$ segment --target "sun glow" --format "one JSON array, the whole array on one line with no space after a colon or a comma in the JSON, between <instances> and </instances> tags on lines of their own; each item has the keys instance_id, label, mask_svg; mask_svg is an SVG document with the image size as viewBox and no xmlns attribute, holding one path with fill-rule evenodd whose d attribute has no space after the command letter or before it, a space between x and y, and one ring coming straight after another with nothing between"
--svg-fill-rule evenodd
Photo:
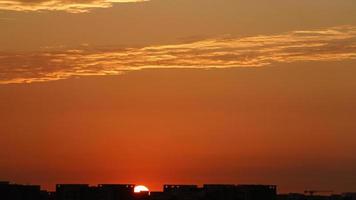
<instances>
[{"instance_id":1,"label":"sun glow","mask_svg":"<svg viewBox=\"0 0 356 200\"><path fill-rule=\"evenodd\" d=\"M149 189L145 186L141 185L137 185L136 187L135 185L134 192L136 193L145 192L149 192Z\"/></svg>"}]
</instances>

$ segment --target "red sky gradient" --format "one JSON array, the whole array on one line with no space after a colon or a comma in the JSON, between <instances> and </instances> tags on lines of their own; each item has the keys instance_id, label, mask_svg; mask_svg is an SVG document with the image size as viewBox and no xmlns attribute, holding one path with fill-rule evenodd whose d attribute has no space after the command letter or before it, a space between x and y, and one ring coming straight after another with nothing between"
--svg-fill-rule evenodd
<instances>
[{"instance_id":1,"label":"red sky gradient","mask_svg":"<svg viewBox=\"0 0 356 200\"><path fill-rule=\"evenodd\" d=\"M354 123L356 116L352 111L356 104L355 83L353 75L355 71L354 62L330 63L312 63L292 64L287 67L279 65L268 68L231 69L221 70L147 70L139 72L132 72L122 76L97 77L74 79L44 83L1 85L1 122L2 138L0 142L1 148L1 177L18 182L42 184L51 188L57 182L86 183L128 182L144 184L158 190L163 183L272 183L280 185L281 191L300 191L306 188L330 188L338 191L353 190L355 185L355 146Z\"/></svg>"}]
</instances>

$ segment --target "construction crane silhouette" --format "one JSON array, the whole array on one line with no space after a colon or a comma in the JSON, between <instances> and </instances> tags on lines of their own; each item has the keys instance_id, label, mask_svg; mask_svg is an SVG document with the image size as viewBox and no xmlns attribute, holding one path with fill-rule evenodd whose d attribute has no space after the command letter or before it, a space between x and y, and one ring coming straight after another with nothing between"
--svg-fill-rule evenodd
<instances>
[{"instance_id":1,"label":"construction crane silhouette","mask_svg":"<svg viewBox=\"0 0 356 200\"><path fill-rule=\"evenodd\" d=\"M310 194L308 195L313 196L314 194L323 193L331 193L334 191L328 190L305 190L304 193L306 194Z\"/></svg>"}]
</instances>

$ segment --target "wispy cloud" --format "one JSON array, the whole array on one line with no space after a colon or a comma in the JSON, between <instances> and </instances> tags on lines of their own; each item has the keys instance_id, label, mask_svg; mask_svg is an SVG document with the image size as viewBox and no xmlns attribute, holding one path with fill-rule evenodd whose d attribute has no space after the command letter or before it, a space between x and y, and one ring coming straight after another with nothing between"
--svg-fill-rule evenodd
<instances>
[{"instance_id":1,"label":"wispy cloud","mask_svg":"<svg viewBox=\"0 0 356 200\"><path fill-rule=\"evenodd\" d=\"M94 8L106 8L111 7L115 3L123 3L138 2L149 1L147 0L0 0L0 10L21 11L43 11L47 10L52 11L64 11L74 13L78 13L87 12Z\"/></svg>"},{"instance_id":2,"label":"wispy cloud","mask_svg":"<svg viewBox=\"0 0 356 200\"><path fill-rule=\"evenodd\" d=\"M302 61L336 61L356 58L356 27L350 26L343 26L318 30L298 31L275 35L266 35L238 38L216 38L181 44L154 46L139 48L111 49L98 49L87 47L80 49L36 52L30 53L0 53L0 83L26 83L64 79L77 76L100 75L116 75L129 71L153 68L194 68L199 69L245 67L260 67L267 66L273 63L286 63Z\"/></svg>"}]
</instances>

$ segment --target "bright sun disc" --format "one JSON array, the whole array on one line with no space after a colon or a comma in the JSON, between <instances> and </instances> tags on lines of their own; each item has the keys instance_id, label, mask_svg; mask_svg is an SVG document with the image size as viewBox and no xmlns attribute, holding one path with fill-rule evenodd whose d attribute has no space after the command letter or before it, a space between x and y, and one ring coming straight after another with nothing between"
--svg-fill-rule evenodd
<instances>
[{"instance_id":1,"label":"bright sun disc","mask_svg":"<svg viewBox=\"0 0 356 200\"><path fill-rule=\"evenodd\" d=\"M134 187L134 192L136 193L145 192L149 192L149 190L146 186L140 185L138 185Z\"/></svg>"}]
</instances>

